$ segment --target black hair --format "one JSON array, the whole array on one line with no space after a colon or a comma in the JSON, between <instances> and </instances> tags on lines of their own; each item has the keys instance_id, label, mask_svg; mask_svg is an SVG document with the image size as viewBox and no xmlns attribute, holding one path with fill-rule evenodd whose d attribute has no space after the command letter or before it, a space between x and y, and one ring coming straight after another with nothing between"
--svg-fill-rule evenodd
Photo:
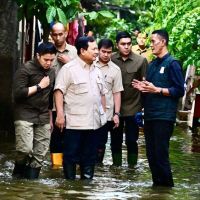
<instances>
[{"instance_id":1,"label":"black hair","mask_svg":"<svg viewBox=\"0 0 200 200\"><path fill-rule=\"evenodd\" d=\"M160 30L156 30L151 33L153 34L157 34L161 37L166 41L166 46L167 46L169 41L169 37L168 32L164 29L158 29Z\"/></svg>"},{"instance_id":2,"label":"black hair","mask_svg":"<svg viewBox=\"0 0 200 200\"><path fill-rule=\"evenodd\" d=\"M37 48L36 52L40 55L48 54L48 53L52 54L56 54L57 51L56 48L52 42L44 42L40 44Z\"/></svg>"},{"instance_id":3,"label":"black hair","mask_svg":"<svg viewBox=\"0 0 200 200\"><path fill-rule=\"evenodd\" d=\"M140 27L135 27L133 30L133 32L138 31L140 34L141 32L139 28Z\"/></svg>"},{"instance_id":4,"label":"black hair","mask_svg":"<svg viewBox=\"0 0 200 200\"><path fill-rule=\"evenodd\" d=\"M82 48L86 50L87 50L87 49L89 45L88 44L89 42L93 42L96 40L92 37L89 37L83 36L79 38L78 38L75 44L75 46L77 50L77 54L80 55L81 51L80 52L81 48Z\"/></svg>"},{"instance_id":5,"label":"black hair","mask_svg":"<svg viewBox=\"0 0 200 200\"><path fill-rule=\"evenodd\" d=\"M112 40L108 39L104 38L106 39L101 39L98 44L98 47L99 51L102 47L106 48L110 48L110 47L114 48L114 46Z\"/></svg>"},{"instance_id":6,"label":"black hair","mask_svg":"<svg viewBox=\"0 0 200 200\"><path fill-rule=\"evenodd\" d=\"M86 37L89 31L93 31L93 30L92 26L87 25L85 26L85 30L84 33Z\"/></svg>"},{"instance_id":7,"label":"black hair","mask_svg":"<svg viewBox=\"0 0 200 200\"><path fill-rule=\"evenodd\" d=\"M120 32L118 32L116 36L116 43L117 43L121 40L119 39L126 38L130 38L132 40L131 36L128 32L124 31Z\"/></svg>"}]
</instances>

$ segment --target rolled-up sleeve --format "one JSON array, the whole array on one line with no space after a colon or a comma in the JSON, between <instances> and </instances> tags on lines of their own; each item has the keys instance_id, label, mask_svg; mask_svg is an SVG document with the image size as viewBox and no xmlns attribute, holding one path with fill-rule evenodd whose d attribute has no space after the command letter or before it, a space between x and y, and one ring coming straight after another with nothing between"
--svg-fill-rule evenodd
<instances>
[{"instance_id":1,"label":"rolled-up sleeve","mask_svg":"<svg viewBox=\"0 0 200 200\"><path fill-rule=\"evenodd\" d=\"M170 65L169 71L172 84L173 85L169 88L169 92L172 97L178 98L184 96L185 91L184 86L184 78L181 66L180 65L178 62L179 61L174 60L176 61L173 61Z\"/></svg>"},{"instance_id":2,"label":"rolled-up sleeve","mask_svg":"<svg viewBox=\"0 0 200 200\"><path fill-rule=\"evenodd\" d=\"M120 92L124 90L123 88L122 79L121 70L117 70L117 71L116 75L114 79L112 91L113 93Z\"/></svg>"},{"instance_id":3,"label":"rolled-up sleeve","mask_svg":"<svg viewBox=\"0 0 200 200\"><path fill-rule=\"evenodd\" d=\"M63 94L64 95L65 95L68 88L69 87L71 78L70 79L71 75L70 77L70 71L68 67L64 66L63 66L60 71L59 71L55 81L54 91L56 90L60 90Z\"/></svg>"},{"instance_id":4,"label":"rolled-up sleeve","mask_svg":"<svg viewBox=\"0 0 200 200\"><path fill-rule=\"evenodd\" d=\"M14 99L17 101L28 97L28 86L29 76L27 71L25 67L23 66L19 68L16 72L14 78L13 90L14 94Z\"/></svg>"}]
</instances>

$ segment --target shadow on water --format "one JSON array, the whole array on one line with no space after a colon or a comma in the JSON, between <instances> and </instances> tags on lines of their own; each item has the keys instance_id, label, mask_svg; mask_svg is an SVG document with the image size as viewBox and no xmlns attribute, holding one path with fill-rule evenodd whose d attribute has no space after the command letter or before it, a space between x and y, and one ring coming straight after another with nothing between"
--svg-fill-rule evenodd
<instances>
[{"instance_id":1,"label":"shadow on water","mask_svg":"<svg viewBox=\"0 0 200 200\"><path fill-rule=\"evenodd\" d=\"M112 162L110 152L109 141L107 145L107 149L103 166L96 166L94 181L84 181L79 180L80 176L77 174L77 180L73 181L67 181L63 179L62 169L56 170L51 170L50 157L48 154L39 179L34 181L13 179L11 175L14 161L14 143L4 139L1 139L0 144L0 200L41 200L50 199L57 200L78 199L117 200L133 200L137 199L144 200L192 200L199 199L200 195L200 154L191 152L191 135L185 130L176 127L171 143L170 155L171 159L174 178L176 186L172 189L160 187L156 188L152 188L151 175L149 171L147 160L145 154L145 148L143 134L140 135L139 144L139 160L135 169L128 169L126 161L126 151L124 147L123 152L123 166L118 168L114 168L111 166Z\"/></svg>"}]
</instances>

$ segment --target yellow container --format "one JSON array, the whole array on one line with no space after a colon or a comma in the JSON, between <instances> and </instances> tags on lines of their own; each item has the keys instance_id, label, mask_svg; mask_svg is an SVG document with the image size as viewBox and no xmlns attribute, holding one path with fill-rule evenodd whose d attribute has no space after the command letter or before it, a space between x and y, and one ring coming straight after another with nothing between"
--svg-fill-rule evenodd
<instances>
[{"instance_id":1,"label":"yellow container","mask_svg":"<svg viewBox=\"0 0 200 200\"><path fill-rule=\"evenodd\" d=\"M63 153L51 153L52 168L53 169L57 169L62 168L63 160Z\"/></svg>"}]
</instances>

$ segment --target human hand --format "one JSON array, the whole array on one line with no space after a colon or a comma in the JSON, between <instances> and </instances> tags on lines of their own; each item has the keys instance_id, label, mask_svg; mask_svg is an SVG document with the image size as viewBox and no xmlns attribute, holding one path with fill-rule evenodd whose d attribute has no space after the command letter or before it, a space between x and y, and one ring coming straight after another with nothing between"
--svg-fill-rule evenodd
<instances>
[{"instance_id":1,"label":"human hand","mask_svg":"<svg viewBox=\"0 0 200 200\"><path fill-rule=\"evenodd\" d=\"M44 76L38 85L43 89L49 86L50 82L50 80L49 76L45 76L45 78Z\"/></svg>"},{"instance_id":2,"label":"human hand","mask_svg":"<svg viewBox=\"0 0 200 200\"><path fill-rule=\"evenodd\" d=\"M119 116L118 115L114 115L113 118L114 124L115 124L113 128L113 129L119 127Z\"/></svg>"},{"instance_id":3,"label":"human hand","mask_svg":"<svg viewBox=\"0 0 200 200\"><path fill-rule=\"evenodd\" d=\"M64 114L58 114L57 112L57 116L56 119L55 124L60 130L62 132L65 126L65 119Z\"/></svg>"},{"instance_id":4,"label":"human hand","mask_svg":"<svg viewBox=\"0 0 200 200\"><path fill-rule=\"evenodd\" d=\"M131 83L133 87L134 88L140 90L138 91L143 91L143 88L145 85L144 81L140 81L135 79L133 79L132 83Z\"/></svg>"},{"instance_id":5,"label":"human hand","mask_svg":"<svg viewBox=\"0 0 200 200\"><path fill-rule=\"evenodd\" d=\"M147 81L141 81L143 82L143 86L141 91L145 93L145 92L148 93L160 93L161 88L157 87L152 83Z\"/></svg>"},{"instance_id":6,"label":"human hand","mask_svg":"<svg viewBox=\"0 0 200 200\"><path fill-rule=\"evenodd\" d=\"M68 56L64 54L59 54L57 58L58 60L59 61L64 64L68 63L70 60L69 56Z\"/></svg>"}]
</instances>

